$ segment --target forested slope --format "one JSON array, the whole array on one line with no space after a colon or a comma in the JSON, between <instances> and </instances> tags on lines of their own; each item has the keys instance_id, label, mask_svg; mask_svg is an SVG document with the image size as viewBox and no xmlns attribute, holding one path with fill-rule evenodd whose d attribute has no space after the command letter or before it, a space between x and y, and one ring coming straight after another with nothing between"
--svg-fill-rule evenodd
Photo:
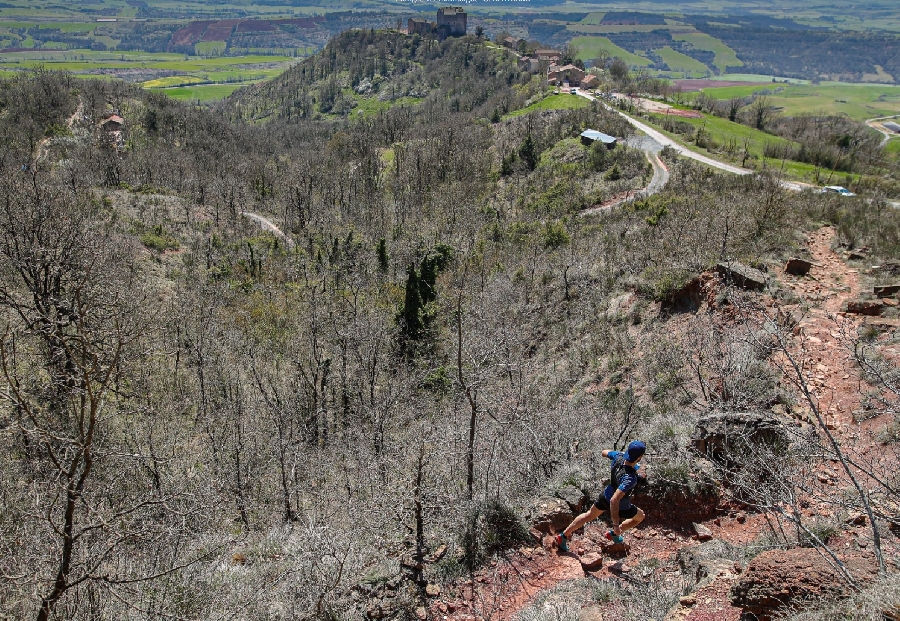
<instances>
[{"instance_id":1,"label":"forested slope","mask_svg":"<svg viewBox=\"0 0 900 621\"><path fill-rule=\"evenodd\" d=\"M577 212L647 183L651 171L641 151L583 147L576 136L587 127L627 136L622 118L600 107L529 114L501 121L496 117L543 95L544 88L474 37L436 44L393 33L355 31L270 84L239 93L220 110L196 109L127 85L39 72L0 82L0 307L3 315L0 491L0 612L11 618L66 619L358 619L365 615L409 618L423 600L425 581L450 581L519 539L524 506L562 481L597 482L607 476L596 452L626 437L641 437L667 457L667 473L687 485L687 437L701 411L765 408L783 397L778 380L737 332L720 334L699 359L693 341L670 330L662 304L690 278L728 256L763 266L795 252L797 230L813 219L834 219L876 258L896 255L898 216L786 191L769 177L728 178L670 159L671 186L654 198L589 218ZM421 101L361 115L322 109L323 91L339 85L339 95L380 75L388 86L424 85ZM709 392L693 384L687 369L712 378L727 369L730 391ZM259 230L242 212L264 214L279 223L294 245ZM126 123L117 137L97 125L115 111ZM444 544L447 554L426 567L421 560Z\"/></svg>"}]
</instances>

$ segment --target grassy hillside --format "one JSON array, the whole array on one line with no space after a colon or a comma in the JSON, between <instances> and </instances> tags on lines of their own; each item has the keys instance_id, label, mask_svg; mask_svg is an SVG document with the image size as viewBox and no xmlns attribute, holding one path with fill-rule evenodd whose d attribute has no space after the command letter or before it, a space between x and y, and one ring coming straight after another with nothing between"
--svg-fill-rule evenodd
<instances>
[{"instance_id":1,"label":"grassy hillside","mask_svg":"<svg viewBox=\"0 0 900 621\"><path fill-rule=\"evenodd\" d=\"M620 58L633 67L646 67L651 65L652 61L644 57L629 52L617 46L606 37L598 36L579 36L572 39L572 44L576 46L578 50L578 58L585 60L589 60L598 57L601 51L606 52L608 55Z\"/></svg>"}]
</instances>

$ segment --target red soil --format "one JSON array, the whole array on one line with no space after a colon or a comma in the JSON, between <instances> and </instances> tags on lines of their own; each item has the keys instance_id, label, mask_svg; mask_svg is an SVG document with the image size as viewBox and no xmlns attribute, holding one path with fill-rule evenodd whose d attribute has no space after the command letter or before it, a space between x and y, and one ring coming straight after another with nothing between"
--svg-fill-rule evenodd
<instances>
[{"instance_id":1,"label":"red soil","mask_svg":"<svg viewBox=\"0 0 900 621\"><path fill-rule=\"evenodd\" d=\"M169 47L189 45L193 45L199 41L205 31L212 21L196 21L189 24L189 25L176 31L172 36Z\"/></svg>"},{"instance_id":2,"label":"red soil","mask_svg":"<svg viewBox=\"0 0 900 621\"><path fill-rule=\"evenodd\" d=\"M235 26L239 24L242 20L221 20L210 24L199 41L206 42L216 42L218 41L227 42L231 36Z\"/></svg>"}]
</instances>

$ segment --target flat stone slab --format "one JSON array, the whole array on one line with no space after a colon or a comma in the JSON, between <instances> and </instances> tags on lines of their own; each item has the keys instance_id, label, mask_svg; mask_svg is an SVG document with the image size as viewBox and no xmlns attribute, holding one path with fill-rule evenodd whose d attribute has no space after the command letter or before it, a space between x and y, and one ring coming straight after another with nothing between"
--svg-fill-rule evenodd
<instances>
[{"instance_id":1,"label":"flat stone slab","mask_svg":"<svg viewBox=\"0 0 900 621\"><path fill-rule=\"evenodd\" d=\"M891 284L889 285L877 285L873 287L873 291L876 297L888 297L896 295L900 290L900 284Z\"/></svg>"},{"instance_id":2,"label":"flat stone slab","mask_svg":"<svg viewBox=\"0 0 900 621\"><path fill-rule=\"evenodd\" d=\"M871 316L876 316L881 315L883 308L883 303L879 300L850 300L846 302L846 313L857 314Z\"/></svg>"},{"instance_id":3,"label":"flat stone slab","mask_svg":"<svg viewBox=\"0 0 900 621\"><path fill-rule=\"evenodd\" d=\"M767 279L764 273L756 269L735 261L721 262L716 265L716 271L722 276L726 283L730 283L741 288L753 290L761 290L765 288Z\"/></svg>"},{"instance_id":4,"label":"flat stone slab","mask_svg":"<svg viewBox=\"0 0 900 621\"><path fill-rule=\"evenodd\" d=\"M591 552L580 557L580 561L583 568L588 571L593 571L602 567L603 563L603 557L601 553Z\"/></svg>"}]
</instances>

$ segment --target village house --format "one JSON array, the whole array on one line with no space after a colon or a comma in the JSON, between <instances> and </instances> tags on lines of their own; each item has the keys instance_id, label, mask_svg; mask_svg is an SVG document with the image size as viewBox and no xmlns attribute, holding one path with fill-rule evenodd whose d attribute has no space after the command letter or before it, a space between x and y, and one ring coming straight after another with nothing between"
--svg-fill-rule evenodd
<instances>
[{"instance_id":1,"label":"village house","mask_svg":"<svg viewBox=\"0 0 900 621\"><path fill-rule=\"evenodd\" d=\"M111 114L101 121L98 125L102 132L103 136L103 141L115 150L120 151L124 150L125 143L124 142L123 130L125 122L123 118L116 114Z\"/></svg>"},{"instance_id":2,"label":"village house","mask_svg":"<svg viewBox=\"0 0 900 621\"><path fill-rule=\"evenodd\" d=\"M522 38L517 39L511 36L508 36L502 40L501 43L504 46L511 49L518 49L520 45L526 43L526 40Z\"/></svg>"},{"instance_id":3,"label":"village house","mask_svg":"<svg viewBox=\"0 0 900 621\"><path fill-rule=\"evenodd\" d=\"M595 88L599 83L599 78L595 75L590 74L586 74L583 78L580 83L580 88Z\"/></svg>"},{"instance_id":4,"label":"village house","mask_svg":"<svg viewBox=\"0 0 900 621\"><path fill-rule=\"evenodd\" d=\"M574 65L563 65L565 66L551 65L548 69L547 79L549 84L559 86L566 85L576 87L580 85L585 76L585 72Z\"/></svg>"},{"instance_id":5,"label":"village house","mask_svg":"<svg viewBox=\"0 0 900 621\"><path fill-rule=\"evenodd\" d=\"M553 63L558 63L561 57L561 52L556 50L548 49L539 49L534 52L533 56L537 57L540 61L544 62Z\"/></svg>"},{"instance_id":6,"label":"village house","mask_svg":"<svg viewBox=\"0 0 900 621\"><path fill-rule=\"evenodd\" d=\"M526 56L518 59L518 66L521 71L526 71L530 73L539 73L541 70L541 61L535 57Z\"/></svg>"},{"instance_id":7,"label":"village house","mask_svg":"<svg viewBox=\"0 0 900 621\"><path fill-rule=\"evenodd\" d=\"M99 123L99 126L104 130L110 132L116 132L121 131L124 125L124 119L116 114L112 114Z\"/></svg>"}]
</instances>

